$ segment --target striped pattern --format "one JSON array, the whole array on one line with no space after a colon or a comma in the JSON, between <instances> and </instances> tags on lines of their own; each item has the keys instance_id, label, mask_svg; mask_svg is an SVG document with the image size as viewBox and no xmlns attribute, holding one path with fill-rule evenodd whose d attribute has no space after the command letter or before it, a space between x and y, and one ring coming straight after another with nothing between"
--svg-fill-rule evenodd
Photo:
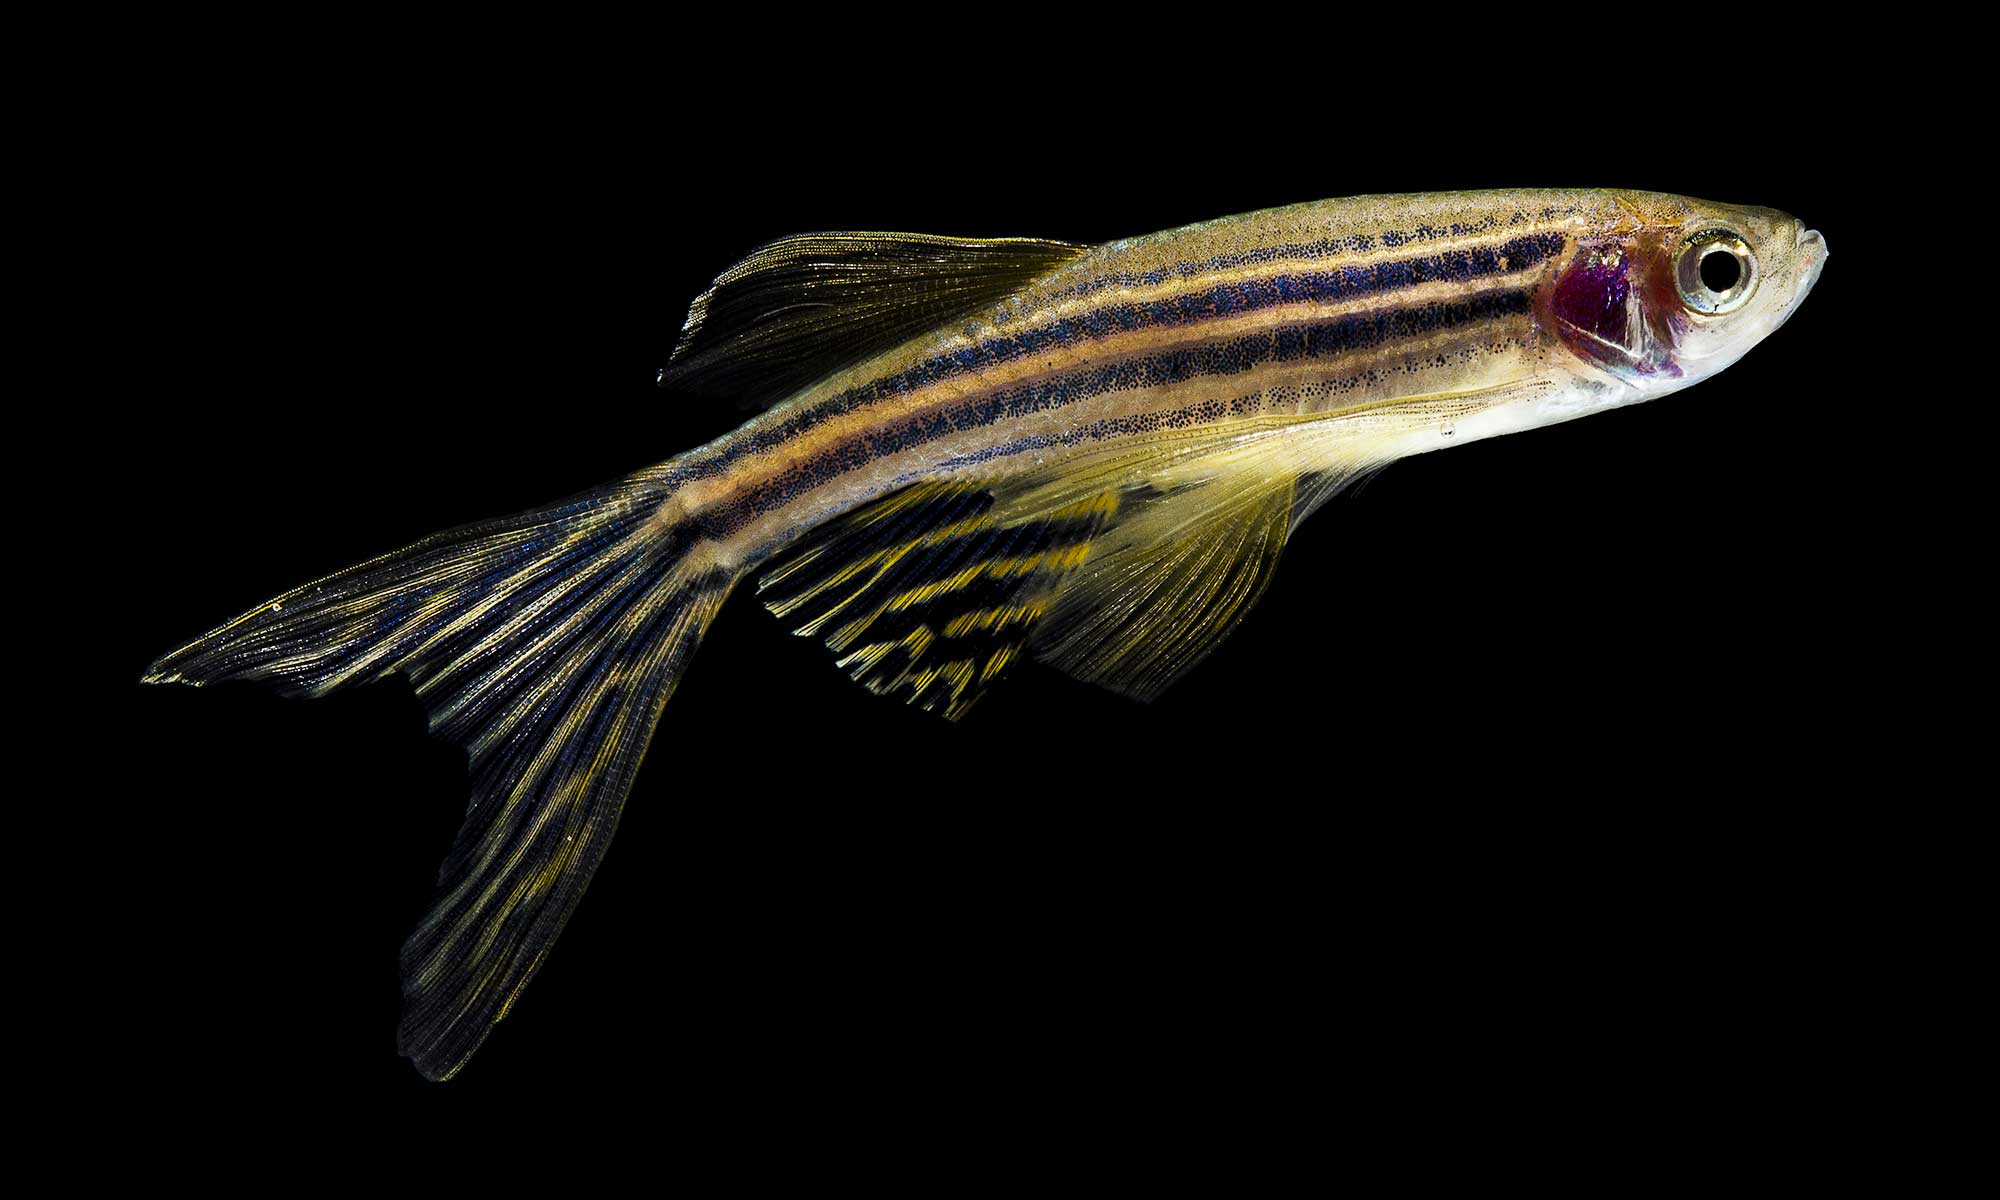
<instances>
[{"instance_id":1,"label":"striped pattern","mask_svg":"<svg viewBox=\"0 0 2000 1200\"><path fill-rule=\"evenodd\" d=\"M582 894L611 837L654 723L734 579L691 553L684 531L659 523L666 473L653 468L547 509L449 531L283 594L156 662L148 682L262 681L291 694L316 695L399 671L409 677L428 712L433 732L467 751L472 803L439 879L444 892L403 948L405 1010L398 1045L430 1078L448 1078L473 1054L536 970Z\"/></svg>"},{"instance_id":2,"label":"striped pattern","mask_svg":"<svg viewBox=\"0 0 2000 1200\"><path fill-rule=\"evenodd\" d=\"M942 484L915 487L839 522L820 536L809 550L764 577L760 599L800 635L822 638L853 678L878 695L902 694L909 702L956 720L1022 652L1031 627L1048 609L1063 581L1088 562L1093 543L1120 511L1117 491L1100 488L1024 521L1005 521L995 512L992 495L974 486Z\"/></svg>"},{"instance_id":3,"label":"striped pattern","mask_svg":"<svg viewBox=\"0 0 2000 1200\"><path fill-rule=\"evenodd\" d=\"M1567 255L1584 202L1571 194L1428 197L1434 209L1412 219L1389 201L1340 201L1236 218L1107 246L1057 271L964 328L929 336L831 377L734 433L678 461L685 503L705 536L727 546L730 561L757 562L820 522L938 471L1000 471L1013 455L1070 452L1112 440L1247 415L1308 413L1478 386L1527 371L1539 338L1533 314L1537 289Z\"/></svg>"},{"instance_id":4,"label":"striped pattern","mask_svg":"<svg viewBox=\"0 0 2000 1200\"><path fill-rule=\"evenodd\" d=\"M771 244L717 281L692 314L667 382L786 400L730 437L544 510L444 533L282 595L158 661L149 682L255 679L311 696L397 671L410 677L438 732L468 752L472 804L445 866L437 904L405 944L401 1049L432 1079L456 1073L538 970L606 850L654 725L710 622L743 575L764 567L761 599L800 633L823 639L863 685L956 717L1023 655L1132 697L1152 698L1208 655L1257 602L1297 521L1369 470L1457 435L1494 436L1645 398L1583 362L1626 315L1630 244L1660 264L1688 221L1712 219L1675 196L1516 192L1361 198L1275 210L1098 247L1014 239L978 243L890 234L808 235ZM1824 242L1779 213L1733 210L1764 251L1763 322L1673 334L1705 338L1709 371L1780 323L1825 261Z\"/></svg>"},{"instance_id":5,"label":"striped pattern","mask_svg":"<svg viewBox=\"0 0 2000 1200\"><path fill-rule=\"evenodd\" d=\"M919 388L936 388L972 374L1059 349L1091 353L1119 335L1147 329L1194 328L1219 319L1289 305L1343 306L1341 302L1402 291L1428 283L1468 283L1497 275L1527 271L1560 253L1566 243L1560 235L1546 233L1512 238L1497 245L1481 244L1422 257L1353 264L1333 269L1237 279L1204 287L1195 285L1204 275L1182 274L1190 290L1129 303L1108 303L1048 320L1022 332L986 336L948 354L933 356L903 371L842 391L771 426L755 430L703 465L703 473L715 473L759 452L774 449L839 417L902 397ZM1165 280L1151 273L1143 278L1157 285Z\"/></svg>"},{"instance_id":6,"label":"striped pattern","mask_svg":"<svg viewBox=\"0 0 2000 1200\"><path fill-rule=\"evenodd\" d=\"M1084 367L987 395L977 404L949 406L902 418L888 427L835 444L836 455L859 447L878 455L934 443L951 433L1066 408L1098 395L1145 390L1166 391L1184 383L1243 375L1266 365L1329 360L1352 353L1406 344L1415 337L1530 312L1530 294L1524 289L1480 293L1458 303L1434 302L1297 325L1143 357L1116 360L1102 367ZM1200 420L1201 407L1189 407L1143 411L1118 421L1107 421L1008 443L1016 447L1070 445L1094 436L1153 432ZM824 464L804 463L741 493L724 529L778 507L804 483L822 475Z\"/></svg>"}]
</instances>

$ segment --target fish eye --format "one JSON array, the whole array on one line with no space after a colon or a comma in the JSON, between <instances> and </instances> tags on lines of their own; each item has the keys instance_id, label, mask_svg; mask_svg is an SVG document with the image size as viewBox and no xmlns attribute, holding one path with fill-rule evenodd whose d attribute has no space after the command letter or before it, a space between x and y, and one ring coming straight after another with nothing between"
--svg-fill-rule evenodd
<instances>
[{"instance_id":1,"label":"fish eye","mask_svg":"<svg viewBox=\"0 0 2000 1200\"><path fill-rule=\"evenodd\" d=\"M1690 235L1683 244L1677 264L1677 280L1683 304L1694 313L1717 314L1733 311L1747 301L1757 282L1755 257L1747 243L1729 229L1711 228Z\"/></svg>"}]
</instances>

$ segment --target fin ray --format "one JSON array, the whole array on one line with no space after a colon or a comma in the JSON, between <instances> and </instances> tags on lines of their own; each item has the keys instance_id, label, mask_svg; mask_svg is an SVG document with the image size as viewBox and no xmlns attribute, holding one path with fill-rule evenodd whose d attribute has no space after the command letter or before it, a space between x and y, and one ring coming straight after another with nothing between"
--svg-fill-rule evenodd
<instances>
[{"instance_id":1,"label":"fin ray","mask_svg":"<svg viewBox=\"0 0 2000 1200\"><path fill-rule=\"evenodd\" d=\"M1016 657L1064 576L1086 560L1088 548L1116 510L1116 495L1106 490L1033 512L1015 513L996 507L996 495L981 483L916 484L835 523L805 547L771 569L759 582L764 604L803 636L821 637L853 679L877 694L907 693L907 701L957 720Z\"/></svg>"},{"instance_id":2,"label":"fin ray","mask_svg":"<svg viewBox=\"0 0 2000 1200\"><path fill-rule=\"evenodd\" d=\"M1096 546L1088 564L1067 580L1028 645L1035 658L1072 676L1145 701L1155 698L1205 658L1239 625L1266 590L1292 530L1327 500L1403 454L1402 441L1411 430L1466 415L1537 383L1529 379L1466 392L1418 396L1333 413L1251 419L1209 426L1176 438L1112 451L1081 470L1125 481L1122 519Z\"/></svg>"},{"instance_id":3,"label":"fin ray","mask_svg":"<svg viewBox=\"0 0 2000 1200\"><path fill-rule=\"evenodd\" d=\"M830 373L927 332L978 314L1038 277L1088 253L1089 246L1031 238L973 239L911 234L850 232L796 235L767 244L719 276L693 304L668 366L660 372L660 385L703 395L728 396L744 408L765 408Z\"/></svg>"},{"instance_id":4,"label":"fin ray","mask_svg":"<svg viewBox=\"0 0 2000 1200\"><path fill-rule=\"evenodd\" d=\"M672 490L671 472L657 467L543 510L448 531L281 595L156 662L145 678L150 682L258 680L289 694L316 695L397 672L409 676L437 734L466 749L472 782L467 816L439 874L440 896L403 949L405 1007L398 1047L431 1079L448 1078L464 1065L535 974L601 861L663 705L735 579L690 555L689 534L659 517Z\"/></svg>"},{"instance_id":5,"label":"fin ray","mask_svg":"<svg viewBox=\"0 0 2000 1200\"><path fill-rule=\"evenodd\" d=\"M1189 521L1175 509L1211 506L1217 497L1206 495L1215 485L1154 502L1152 511L1108 536L1092 563L1064 588L1031 646L1036 659L1075 677L1142 700L1153 699L1205 657L1238 625L1267 587L1291 527L1296 481L1291 475L1281 474L1244 487L1245 493ZM1173 537L1150 537L1148 526L1175 528Z\"/></svg>"},{"instance_id":6,"label":"fin ray","mask_svg":"<svg viewBox=\"0 0 2000 1200\"><path fill-rule=\"evenodd\" d=\"M1142 700L1154 698L1220 645L1263 595L1292 530L1316 508L1404 452L1411 430L1469 414L1535 382L1530 379L1466 392L1412 397L1330 413L1250 417L1118 442L1009 476L914 484L825 527L769 569L759 584L762 602L801 635L821 637L854 679L876 692L909 691L909 700L957 718L1012 663L1026 654L1081 679Z\"/></svg>"}]
</instances>

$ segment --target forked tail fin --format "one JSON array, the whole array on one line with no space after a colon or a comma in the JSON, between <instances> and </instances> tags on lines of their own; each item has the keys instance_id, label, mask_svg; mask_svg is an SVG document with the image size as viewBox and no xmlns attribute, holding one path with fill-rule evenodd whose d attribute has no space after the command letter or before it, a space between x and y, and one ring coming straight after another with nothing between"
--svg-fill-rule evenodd
<instances>
[{"instance_id":1,"label":"forked tail fin","mask_svg":"<svg viewBox=\"0 0 2000 1200\"><path fill-rule=\"evenodd\" d=\"M290 694L316 695L399 671L409 675L437 733L466 748L473 780L468 814L440 876L441 898L404 946L401 1048L429 1078L448 1078L468 1060L538 968L603 856L660 711L736 577L690 556L693 534L670 518L671 472L659 466L542 510L446 532L281 595L153 664L147 682L265 681Z\"/></svg>"}]
</instances>

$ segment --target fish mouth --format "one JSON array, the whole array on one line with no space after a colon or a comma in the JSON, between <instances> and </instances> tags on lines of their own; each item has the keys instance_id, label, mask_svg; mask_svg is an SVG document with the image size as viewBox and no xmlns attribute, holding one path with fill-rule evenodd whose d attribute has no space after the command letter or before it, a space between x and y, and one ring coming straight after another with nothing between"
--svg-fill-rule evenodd
<instances>
[{"instance_id":1,"label":"fish mouth","mask_svg":"<svg viewBox=\"0 0 2000 1200\"><path fill-rule=\"evenodd\" d=\"M1797 249L1804 263L1802 276L1796 294L1800 300L1814 285L1830 254L1825 237L1818 230L1803 230L1797 238Z\"/></svg>"},{"instance_id":2,"label":"fish mouth","mask_svg":"<svg viewBox=\"0 0 2000 1200\"><path fill-rule=\"evenodd\" d=\"M1791 319L1815 285L1829 255L1826 240L1820 232L1799 226L1795 236L1794 254L1797 272L1797 281L1780 309L1772 314L1752 341L1760 341L1774 333Z\"/></svg>"}]
</instances>

